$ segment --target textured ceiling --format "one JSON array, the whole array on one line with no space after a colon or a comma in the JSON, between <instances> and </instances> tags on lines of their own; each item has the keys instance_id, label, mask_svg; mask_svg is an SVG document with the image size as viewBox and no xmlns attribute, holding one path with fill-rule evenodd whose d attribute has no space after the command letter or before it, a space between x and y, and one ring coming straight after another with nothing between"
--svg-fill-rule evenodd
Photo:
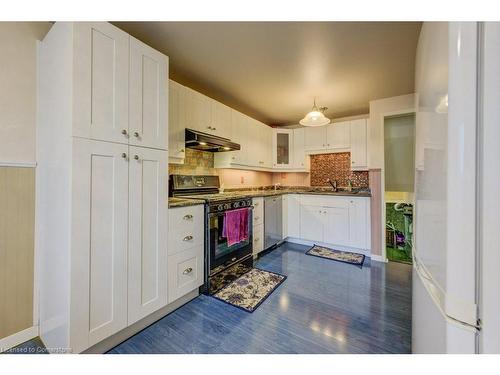
<instances>
[{"instance_id":1,"label":"textured ceiling","mask_svg":"<svg viewBox=\"0 0 500 375\"><path fill-rule=\"evenodd\" d=\"M315 95L319 105L328 107L327 117L336 118L367 113L370 100L412 93L414 89L414 65L417 41L421 26L419 22L205 22L113 22L120 28L169 56L170 60L170 75L172 79L203 93L270 125L296 124L310 108Z\"/></svg>"}]
</instances>

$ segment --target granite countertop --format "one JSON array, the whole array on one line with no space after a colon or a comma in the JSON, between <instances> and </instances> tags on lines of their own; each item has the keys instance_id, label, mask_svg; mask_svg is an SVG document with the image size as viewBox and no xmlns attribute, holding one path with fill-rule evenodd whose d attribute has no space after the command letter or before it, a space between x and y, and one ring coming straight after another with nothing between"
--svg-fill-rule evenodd
<instances>
[{"instance_id":1,"label":"granite countertop","mask_svg":"<svg viewBox=\"0 0 500 375\"><path fill-rule=\"evenodd\" d=\"M361 197L371 197L370 191L355 191L351 192L345 191L339 191L335 192L330 188L316 188L306 187L304 188L284 188L276 190L272 189L264 189L244 190L228 191L223 193L224 197L228 198L241 197L258 197L277 196L287 194L296 194L319 195L338 196Z\"/></svg>"},{"instance_id":2,"label":"granite countertop","mask_svg":"<svg viewBox=\"0 0 500 375\"><path fill-rule=\"evenodd\" d=\"M183 207L197 205L204 204L204 200L195 199L181 198L173 197L169 197L168 200L168 207L170 208Z\"/></svg>"}]
</instances>

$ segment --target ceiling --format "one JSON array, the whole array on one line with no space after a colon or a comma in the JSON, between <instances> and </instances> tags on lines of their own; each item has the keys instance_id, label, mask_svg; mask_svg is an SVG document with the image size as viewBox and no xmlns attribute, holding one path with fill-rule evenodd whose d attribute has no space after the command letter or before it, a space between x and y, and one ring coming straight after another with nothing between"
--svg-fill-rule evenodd
<instances>
[{"instance_id":1,"label":"ceiling","mask_svg":"<svg viewBox=\"0 0 500 375\"><path fill-rule=\"evenodd\" d=\"M329 107L326 113L331 119L368 113L370 100L412 93L414 89L414 66L417 42L421 26L420 22L113 22L120 28L170 57L170 78L224 103L269 125L285 125L296 124L312 106L313 98L317 97L318 105Z\"/></svg>"}]
</instances>

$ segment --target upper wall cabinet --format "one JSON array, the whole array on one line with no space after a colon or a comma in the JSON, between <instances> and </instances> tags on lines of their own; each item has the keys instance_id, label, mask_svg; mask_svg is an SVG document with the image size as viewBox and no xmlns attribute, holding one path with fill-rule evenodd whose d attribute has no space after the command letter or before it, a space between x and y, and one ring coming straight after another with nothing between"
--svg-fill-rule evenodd
<instances>
[{"instance_id":1,"label":"upper wall cabinet","mask_svg":"<svg viewBox=\"0 0 500 375\"><path fill-rule=\"evenodd\" d=\"M305 150L310 151L338 150L342 150L350 148L350 136L349 121L343 122L333 123L329 125L318 127L309 127L305 129Z\"/></svg>"},{"instance_id":2,"label":"upper wall cabinet","mask_svg":"<svg viewBox=\"0 0 500 375\"><path fill-rule=\"evenodd\" d=\"M216 135L222 137L231 139L231 108L215 100L211 100L211 111L210 122L207 133Z\"/></svg>"},{"instance_id":3,"label":"upper wall cabinet","mask_svg":"<svg viewBox=\"0 0 500 375\"><path fill-rule=\"evenodd\" d=\"M73 121L73 135L85 138L123 143L128 143L128 135L129 131L128 122L129 78L129 35L109 23L85 23L73 23L73 65L74 92L73 101L74 112ZM72 43L69 39L72 34L67 34L67 42Z\"/></svg>"},{"instance_id":4,"label":"upper wall cabinet","mask_svg":"<svg viewBox=\"0 0 500 375\"><path fill-rule=\"evenodd\" d=\"M309 157L305 153L304 142L305 144L305 128L298 128L293 130L293 170L303 170L308 171L310 168Z\"/></svg>"},{"instance_id":5,"label":"upper wall cabinet","mask_svg":"<svg viewBox=\"0 0 500 375\"><path fill-rule=\"evenodd\" d=\"M351 170L364 170L368 169L367 156L367 119L358 119L351 121L350 126L351 154Z\"/></svg>"},{"instance_id":6,"label":"upper wall cabinet","mask_svg":"<svg viewBox=\"0 0 500 375\"><path fill-rule=\"evenodd\" d=\"M182 87L185 91L185 111L186 121L185 126L187 128L206 133L211 129L211 103L210 98L186 87Z\"/></svg>"},{"instance_id":7,"label":"upper wall cabinet","mask_svg":"<svg viewBox=\"0 0 500 375\"><path fill-rule=\"evenodd\" d=\"M71 24L73 31L73 58L68 64L73 63L73 135L84 138L130 144L161 149L167 149L168 140L167 97L168 57L145 45L109 23L90 23L84 22ZM71 44L70 33L65 43Z\"/></svg>"},{"instance_id":8,"label":"upper wall cabinet","mask_svg":"<svg viewBox=\"0 0 500 375\"><path fill-rule=\"evenodd\" d=\"M331 124L326 127L327 135L326 139L327 143L326 148L329 149L347 149L351 146L350 141L350 121L344 121Z\"/></svg>"},{"instance_id":9,"label":"upper wall cabinet","mask_svg":"<svg viewBox=\"0 0 500 375\"><path fill-rule=\"evenodd\" d=\"M293 130L285 129L273 129L273 167L278 168L289 168L293 167Z\"/></svg>"},{"instance_id":10,"label":"upper wall cabinet","mask_svg":"<svg viewBox=\"0 0 500 375\"><path fill-rule=\"evenodd\" d=\"M144 146L161 149L167 149L168 139L167 125L168 93L168 58L135 38L130 37L129 114L130 145Z\"/></svg>"},{"instance_id":11,"label":"upper wall cabinet","mask_svg":"<svg viewBox=\"0 0 500 375\"><path fill-rule=\"evenodd\" d=\"M184 109L185 93L182 86L171 80L169 82L169 145L168 149L169 159L169 163L183 163L185 156L185 113Z\"/></svg>"}]
</instances>

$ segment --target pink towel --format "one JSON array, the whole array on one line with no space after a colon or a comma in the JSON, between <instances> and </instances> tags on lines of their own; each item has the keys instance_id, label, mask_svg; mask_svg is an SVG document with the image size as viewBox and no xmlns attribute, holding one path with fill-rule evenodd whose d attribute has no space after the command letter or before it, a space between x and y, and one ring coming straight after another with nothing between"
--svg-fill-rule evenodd
<instances>
[{"instance_id":1,"label":"pink towel","mask_svg":"<svg viewBox=\"0 0 500 375\"><path fill-rule=\"evenodd\" d=\"M223 236L227 237L228 246L231 246L240 242L248 240L249 233L248 228L248 208L243 208L241 209L227 211L225 214L223 226Z\"/></svg>"}]
</instances>

